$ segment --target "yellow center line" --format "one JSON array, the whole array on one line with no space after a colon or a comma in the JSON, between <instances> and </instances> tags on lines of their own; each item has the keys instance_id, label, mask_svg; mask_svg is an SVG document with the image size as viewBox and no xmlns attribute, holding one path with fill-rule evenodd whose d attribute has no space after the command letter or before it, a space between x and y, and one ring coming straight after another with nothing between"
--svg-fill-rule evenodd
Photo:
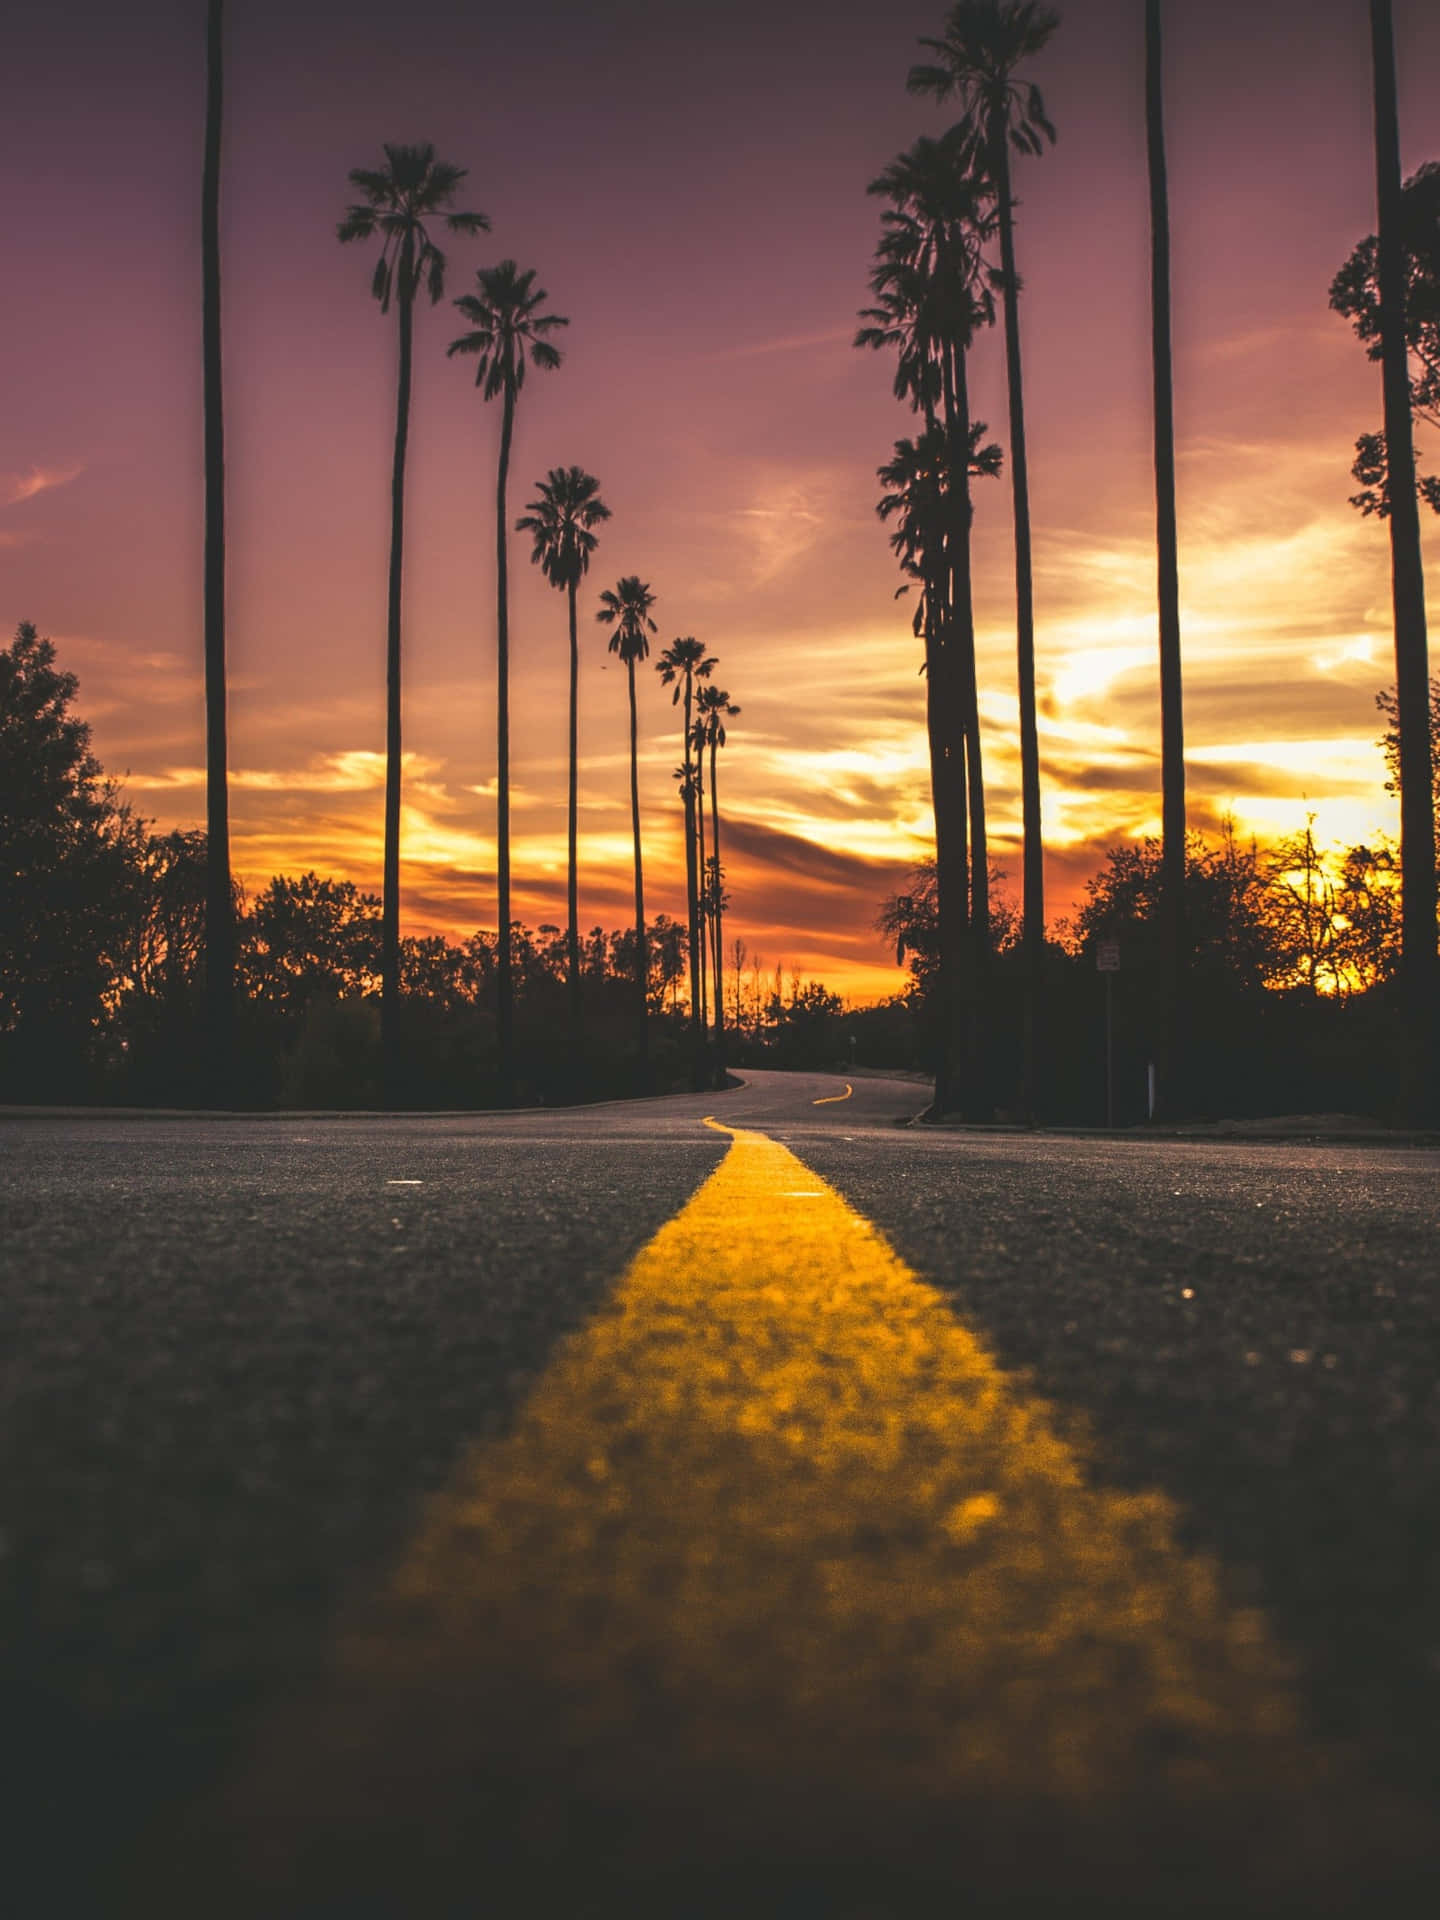
<instances>
[{"instance_id":1,"label":"yellow center line","mask_svg":"<svg viewBox=\"0 0 1440 1920\"><path fill-rule=\"evenodd\" d=\"M812 1101L813 1105L838 1103L853 1096L853 1086L847 1082L843 1094L836 1096L827 1096Z\"/></svg>"},{"instance_id":2,"label":"yellow center line","mask_svg":"<svg viewBox=\"0 0 1440 1920\"><path fill-rule=\"evenodd\" d=\"M1247 1829L1278 1845L1284 1820L1258 1821L1253 1807L1312 1796L1326 1766L1298 1737L1289 1669L1257 1611L1227 1609L1214 1564L1176 1544L1176 1512L1164 1495L1091 1485L1081 1447L842 1198L784 1147L753 1131L734 1131L722 1165L638 1255L597 1317L562 1343L506 1438L472 1447L424 1519L386 1588L348 1618L323 1695L274 1722L229 1803L228 1820L274 1834L290 1822L289 1845L357 1862L365 1824L457 1818L454 1780L529 1781L584 1805L676 1806L676 1781L703 1777L710 1815L746 1797L801 1793L874 1805L1036 1802L1080 1807L1129 1793L1251 1804Z\"/></svg>"}]
</instances>

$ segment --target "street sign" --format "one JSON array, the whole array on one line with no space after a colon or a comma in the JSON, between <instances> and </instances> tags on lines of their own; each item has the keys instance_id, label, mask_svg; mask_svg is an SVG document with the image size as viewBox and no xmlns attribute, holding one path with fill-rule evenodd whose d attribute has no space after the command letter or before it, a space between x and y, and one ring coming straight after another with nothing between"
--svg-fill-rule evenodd
<instances>
[{"instance_id":1,"label":"street sign","mask_svg":"<svg viewBox=\"0 0 1440 1920\"><path fill-rule=\"evenodd\" d=\"M1096 956L1097 970L1103 973L1112 973L1120 970L1120 946L1117 940L1103 940L1097 943Z\"/></svg>"}]
</instances>

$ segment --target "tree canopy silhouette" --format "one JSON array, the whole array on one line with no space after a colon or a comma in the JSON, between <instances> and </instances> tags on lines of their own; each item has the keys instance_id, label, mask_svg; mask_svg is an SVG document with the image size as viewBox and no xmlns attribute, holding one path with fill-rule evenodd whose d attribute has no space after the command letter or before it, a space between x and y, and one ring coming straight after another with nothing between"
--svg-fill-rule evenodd
<instances>
[{"instance_id":1,"label":"tree canopy silhouette","mask_svg":"<svg viewBox=\"0 0 1440 1920\"><path fill-rule=\"evenodd\" d=\"M0 650L0 1080L22 1095L66 1086L87 1067L107 994L129 958L136 866L144 830L118 796L91 750L89 726L70 711L79 688L75 675L56 668L54 644L23 620L10 646Z\"/></svg>"}]
</instances>

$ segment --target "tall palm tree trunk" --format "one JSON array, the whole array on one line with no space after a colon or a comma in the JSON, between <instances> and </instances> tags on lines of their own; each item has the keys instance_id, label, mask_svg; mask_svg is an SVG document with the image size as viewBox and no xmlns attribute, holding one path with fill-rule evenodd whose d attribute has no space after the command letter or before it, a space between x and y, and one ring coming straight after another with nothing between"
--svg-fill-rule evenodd
<instances>
[{"instance_id":1,"label":"tall palm tree trunk","mask_svg":"<svg viewBox=\"0 0 1440 1920\"><path fill-rule=\"evenodd\" d=\"M1429 716L1428 642L1405 321L1406 284L1391 0L1370 0L1378 212L1378 275L1396 663L1401 812L1402 916L1401 978L1409 1033L1406 1109L1417 1123L1434 1117L1440 1104L1437 1014L1437 907L1435 827Z\"/></svg>"},{"instance_id":2,"label":"tall palm tree trunk","mask_svg":"<svg viewBox=\"0 0 1440 1920\"><path fill-rule=\"evenodd\" d=\"M638 773L638 734L634 658L627 660L630 733L630 775L633 845L636 972L638 1027L638 1055L642 1084L648 1074L648 948L644 904Z\"/></svg>"},{"instance_id":3,"label":"tall palm tree trunk","mask_svg":"<svg viewBox=\"0 0 1440 1920\"><path fill-rule=\"evenodd\" d=\"M709 913L705 879L707 866L705 804L702 749L697 755L694 777L696 817L697 911L701 945L699 974L701 998L700 1005L700 1023L702 1032L708 1032L709 1016Z\"/></svg>"},{"instance_id":4,"label":"tall palm tree trunk","mask_svg":"<svg viewBox=\"0 0 1440 1920\"><path fill-rule=\"evenodd\" d=\"M966 353L958 347L953 349L951 383L957 455L952 458L952 487L958 483L951 576L952 618L958 626L968 797L969 801L971 865L969 922L982 972L989 958L989 866L983 767L978 710L978 676L973 605L972 535L973 501L970 485L969 454L971 427Z\"/></svg>"},{"instance_id":5,"label":"tall palm tree trunk","mask_svg":"<svg viewBox=\"0 0 1440 1920\"><path fill-rule=\"evenodd\" d=\"M567 959L572 1062L572 1071L578 1072L582 1032L581 980L578 926L578 679L577 588L573 578L568 584L569 640L570 650L569 713L568 852L568 906Z\"/></svg>"},{"instance_id":6,"label":"tall palm tree trunk","mask_svg":"<svg viewBox=\"0 0 1440 1920\"><path fill-rule=\"evenodd\" d=\"M936 1033L935 1115L955 1110L957 1094L968 1077L959 1071L966 1054L963 985L965 945L968 937L968 901L967 814L963 737L956 739L951 721L956 702L953 686L953 656L941 630L926 638L926 714L931 770L932 809L935 821L939 1006Z\"/></svg>"},{"instance_id":7,"label":"tall palm tree trunk","mask_svg":"<svg viewBox=\"0 0 1440 1920\"><path fill-rule=\"evenodd\" d=\"M501 1103L511 1105L514 1095L513 976L512 968L509 745L508 549L506 515L506 495L514 416L514 387L507 381L504 393L496 495L497 639L497 887L498 899L497 1008L497 1047Z\"/></svg>"},{"instance_id":8,"label":"tall palm tree trunk","mask_svg":"<svg viewBox=\"0 0 1440 1920\"><path fill-rule=\"evenodd\" d=\"M702 990L703 955L699 917L697 862L697 828L690 739L692 707L692 674L687 667L685 682L683 784L685 827L690 986L691 994L692 1084L695 1091L703 1091L705 1083Z\"/></svg>"},{"instance_id":9,"label":"tall palm tree trunk","mask_svg":"<svg viewBox=\"0 0 1440 1920\"><path fill-rule=\"evenodd\" d=\"M1183 1111L1186 1099L1186 920L1184 896L1186 820L1182 669L1179 606L1171 325L1169 221L1163 110L1163 74L1160 0L1146 0L1146 118L1151 222L1152 350L1162 750L1162 871L1163 1021L1157 1110L1169 1117Z\"/></svg>"},{"instance_id":10,"label":"tall palm tree trunk","mask_svg":"<svg viewBox=\"0 0 1440 1920\"><path fill-rule=\"evenodd\" d=\"M964 921L962 982L965 1066L964 1108L970 1118L989 1119L992 1108L984 1044L984 1004L989 955L988 848L978 697L971 558L970 417L964 352L950 342L942 357L942 387L947 426L947 457L952 507L946 542L949 608L947 649L953 653L950 726L957 765L955 777L968 803L969 841L968 902Z\"/></svg>"},{"instance_id":11,"label":"tall palm tree trunk","mask_svg":"<svg viewBox=\"0 0 1440 1920\"><path fill-rule=\"evenodd\" d=\"M233 1097L233 1039L235 928L229 845L225 599L224 460L219 237L220 162L223 107L223 0L209 0L207 22L207 99L202 191L202 264L205 523L203 599L207 764L206 982L211 1098L224 1105Z\"/></svg>"},{"instance_id":12,"label":"tall palm tree trunk","mask_svg":"<svg viewBox=\"0 0 1440 1920\"><path fill-rule=\"evenodd\" d=\"M404 493L412 378L413 336L413 243L407 234L399 269L398 331L399 343L396 431L392 473L391 528L387 621L387 710L382 903L382 993L381 1014L382 1102L387 1108L398 1104L401 1071L399 953L399 857L402 749L401 720L401 615L404 527Z\"/></svg>"},{"instance_id":13,"label":"tall palm tree trunk","mask_svg":"<svg viewBox=\"0 0 1440 1920\"><path fill-rule=\"evenodd\" d=\"M711 899L714 972L714 1003L718 1069L723 1072L725 1064L725 1037L723 979L723 938L720 853L720 824L717 769L718 741L712 737L710 744L711 828L713 886Z\"/></svg>"},{"instance_id":14,"label":"tall palm tree trunk","mask_svg":"<svg viewBox=\"0 0 1440 1920\"><path fill-rule=\"evenodd\" d=\"M1008 141L1003 124L992 130L990 144L995 171L1001 246L1002 296L1007 372L1016 585L1017 664L1022 797L1023 873L1022 932L1022 1107L1027 1118L1034 1117L1036 1098L1036 1008L1044 948L1044 875L1035 672L1032 554L1018 295Z\"/></svg>"}]
</instances>

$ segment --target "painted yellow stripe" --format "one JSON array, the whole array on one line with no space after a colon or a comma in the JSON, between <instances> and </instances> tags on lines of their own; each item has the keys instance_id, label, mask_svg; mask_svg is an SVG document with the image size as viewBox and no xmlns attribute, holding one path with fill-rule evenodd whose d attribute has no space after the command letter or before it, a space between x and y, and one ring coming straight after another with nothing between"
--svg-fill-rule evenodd
<instances>
[{"instance_id":1,"label":"painted yellow stripe","mask_svg":"<svg viewBox=\"0 0 1440 1920\"><path fill-rule=\"evenodd\" d=\"M426 1516L385 1593L349 1620L326 1693L275 1728L231 1802L231 1818L274 1832L298 1821L302 1851L338 1823L351 1862L365 1822L445 1822L455 1778L526 1779L552 1779L581 1804L667 1805L696 1776L685 1805L725 1809L737 1795L794 1796L809 1785L826 1805L1034 1801L1078 1807L1116 1795L1170 1794L1200 1806L1217 1794L1257 1808L1272 1794L1307 1795L1319 1776L1297 1735L1288 1672L1257 1612L1226 1610L1213 1564L1179 1549L1167 1499L1090 1485L1081 1451L860 1216L780 1144L738 1129L722 1166L634 1260L604 1311L562 1345L507 1438L474 1448Z\"/></svg>"},{"instance_id":2,"label":"painted yellow stripe","mask_svg":"<svg viewBox=\"0 0 1440 1920\"><path fill-rule=\"evenodd\" d=\"M824 1097L814 1100L811 1104L816 1105L838 1103L853 1096L853 1086L847 1082L844 1091L841 1095Z\"/></svg>"}]
</instances>

